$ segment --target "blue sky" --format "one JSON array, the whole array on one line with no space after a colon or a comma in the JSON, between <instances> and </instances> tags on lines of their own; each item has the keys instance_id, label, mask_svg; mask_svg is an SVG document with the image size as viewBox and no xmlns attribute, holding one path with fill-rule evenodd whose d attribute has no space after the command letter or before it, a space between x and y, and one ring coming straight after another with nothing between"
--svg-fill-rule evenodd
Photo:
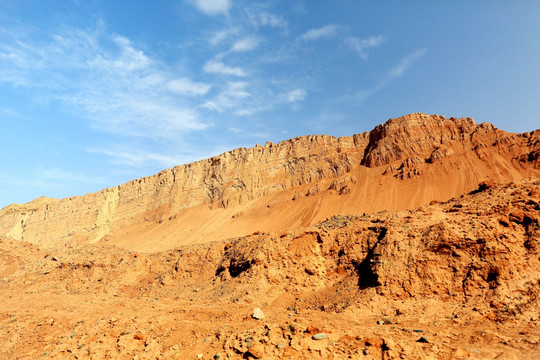
<instances>
[{"instance_id":1,"label":"blue sky","mask_svg":"<svg viewBox=\"0 0 540 360\"><path fill-rule=\"evenodd\" d=\"M92 192L156 173L163 169L212 156L242 146L247 147L309 134L349 135L370 130L387 119L414 112L473 117L478 122L488 121L507 131L522 132L540 128L540 1L288 1L190 0L123 1L3 0L0 4L0 148L3 155L0 164L0 207L44 196L60 198Z\"/></svg>"}]
</instances>

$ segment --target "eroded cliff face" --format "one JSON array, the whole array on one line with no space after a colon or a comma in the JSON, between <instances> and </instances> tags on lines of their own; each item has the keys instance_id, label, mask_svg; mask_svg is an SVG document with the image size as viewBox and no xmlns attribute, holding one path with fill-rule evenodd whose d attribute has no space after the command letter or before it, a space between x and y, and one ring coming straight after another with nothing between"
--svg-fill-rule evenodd
<instances>
[{"instance_id":1,"label":"eroded cliff face","mask_svg":"<svg viewBox=\"0 0 540 360\"><path fill-rule=\"evenodd\" d=\"M284 225L284 220L274 213L272 218L253 225L253 219L262 214L262 209L272 205L259 199L280 198L280 213L289 218L310 208L310 214L286 225L308 226L333 213L345 210L354 213L381 210L387 207L397 210L421 205L435 198L444 200L471 190L482 180L509 181L540 174L540 131L522 134L507 133L485 123L478 125L470 118L450 119L436 115L413 114L390 120L371 131L350 137L312 136L299 137L276 144L237 149L215 157L165 170L153 176L139 179L95 193L58 200L41 198L23 205L13 205L0 210L0 236L42 244L51 244L70 240L91 242L110 237L144 223L147 243L158 242L166 235L155 229L169 222L168 233L172 227L178 240L207 241L224 237L244 235L254 229L271 230ZM410 195L408 183L430 187L428 195ZM182 231L186 224L181 221L189 221L192 230ZM198 209L197 216L187 216L191 209ZM381 196L389 201L379 203ZM215 225L207 223L211 217Z\"/></svg>"}]
</instances>

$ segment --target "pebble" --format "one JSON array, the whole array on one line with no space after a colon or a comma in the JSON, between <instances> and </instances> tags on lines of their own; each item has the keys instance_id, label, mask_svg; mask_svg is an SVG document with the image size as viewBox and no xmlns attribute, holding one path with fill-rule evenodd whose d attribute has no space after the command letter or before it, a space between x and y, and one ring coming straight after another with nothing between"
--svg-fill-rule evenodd
<instances>
[{"instance_id":1,"label":"pebble","mask_svg":"<svg viewBox=\"0 0 540 360\"><path fill-rule=\"evenodd\" d=\"M144 335L140 332L137 332L136 335L135 333L133 338L136 340L143 340L145 339Z\"/></svg>"},{"instance_id":2,"label":"pebble","mask_svg":"<svg viewBox=\"0 0 540 360\"><path fill-rule=\"evenodd\" d=\"M203 358L203 354L197 354L196 357L198 359L202 359Z\"/></svg>"},{"instance_id":3,"label":"pebble","mask_svg":"<svg viewBox=\"0 0 540 360\"><path fill-rule=\"evenodd\" d=\"M413 332L419 333L423 333L423 330L419 329L413 329Z\"/></svg>"},{"instance_id":4,"label":"pebble","mask_svg":"<svg viewBox=\"0 0 540 360\"><path fill-rule=\"evenodd\" d=\"M315 340L323 340L327 338L327 335L324 333L319 333L315 334L311 337Z\"/></svg>"},{"instance_id":5,"label":"pebble","mask_svg":"<svg viewBox=\"0 0 540 360\"><path fill-rule=\"evenodd\" d=\"M254 358L259 359L263 358L265 354L265 350L263 345L261 343L257 343L250 347L248 351Z\"/></svg>"},{"instance_id":6,"label":"pebble","mask_svg":"<svg viewBox=\"0 0 540 360\"><path fill-rule=\"evenodd\" d=\"M265 318L265 314L263 312L260 308L255 308L253 311L252 315L251 315L253 319L260 320Z\"/></svg>"},{"instance_id":7,"label":"pebble","mask_svg":"<svg viewBox=\"0 0 540 360\"><path fill-rule=\"evenodd\" d=\"M281 342L277 344L276 347L277 349L281 349L285 347L285 343Z\"/></svg>"},{"instance_id":8,"label":"pebble","mask_svg":"<svg viewBox=\"0 0 540 360\"><path fill-rule=\"evenodd\" d=\"M417 341L417 342L424 343L429 343L428 339L425 337L424 336L420 337Z\"/></svg>"},{"instance_id":9,"label":"pebble","mask_svg":"<svg viewBox=\"0 0 540 360\"><path fill-rule=\"evenodd\" d=\"M363 349L363 355L369 355L369 350L367 349Z\"/></svg>"},{"instance_id":10,"label":"pebble","mask_svg":"<svg viewBox=\"0 0 540 360\"><path fill-rule=\"evenodd\" d=\"M215 354L213 357L213 359L217 360L221 358L221 355L219 354Z\"/></svg>"}]
</instances>

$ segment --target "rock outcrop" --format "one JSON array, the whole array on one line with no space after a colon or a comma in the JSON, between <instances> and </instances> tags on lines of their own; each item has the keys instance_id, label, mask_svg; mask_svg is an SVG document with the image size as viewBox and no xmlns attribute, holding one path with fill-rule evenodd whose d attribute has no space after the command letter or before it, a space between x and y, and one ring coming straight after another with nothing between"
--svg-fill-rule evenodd
<instances>
[{"instance_id":1,"label":"rock outcrop","mask_svg":"<svg viewBox=\"0 0 540 360\"><path fill-rule=\"evenodd\" d=\"M386 209L400 210L425 204L434 199L445 200L471 190L482 180L509 181L540 174L540 131L522 134L507 133L485 123L477 125L471 118L455 119L436 115L413 114L391 120L371 131L350 137L306 136L250 148L240 148L215 157L165 170L156 175L136 180L95 193L58 200L41 198L23 205L12 205L0 210L0 236L46 245L65 241L94 242L107 239L122 246L151 251L177 246L181 243L204 241L247 234L254 231L270 231L289 226L307 226L336 213L345 212L355 214ZM129 242L125 236L131 233Z\"/></svg>"},{"instance_id":2,"label":"rock outcrop","mask_svg":"<svg viewBox=\"0 0 540 360\"><path fill-rule=\"evenodd\" d=\"M415 210L371 214L334 216L312 227L267 234L257 233L235 239L190 245L154 254L141 254L105 244L65 244L47 249L28 243L0 238L0 358L85 358L248 359L252 358L285 359L373 358L378 359L538 359L540 355L540 179L527 179L497 186L486 181L470 193L442 203L435 202Z\"/></svg>"}]
</instances>

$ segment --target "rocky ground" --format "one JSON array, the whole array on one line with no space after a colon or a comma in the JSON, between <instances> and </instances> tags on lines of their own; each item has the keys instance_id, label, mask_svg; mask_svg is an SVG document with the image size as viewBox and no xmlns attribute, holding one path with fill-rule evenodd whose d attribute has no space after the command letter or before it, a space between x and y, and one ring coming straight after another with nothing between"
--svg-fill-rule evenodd
<instances>
[{"instance_id":1,"label":"rocky ground","mask_svg":"<svg viewBox=\"0 0 540 360\"><path fill-rule=\"evenodd\" d=\"M137 253L102 243L90 245L71 242L52 248L42 248L28 243L5 239L0 244L0 358L4 359L250 359L536 359L540 357L540 179L530 179L504 185L482 184L477 191L442 203L435 202L415 210L332 217L313 227L273 233L257 233L244 237L185 247L153 254Z\"/></svg>"}]
</instances>

